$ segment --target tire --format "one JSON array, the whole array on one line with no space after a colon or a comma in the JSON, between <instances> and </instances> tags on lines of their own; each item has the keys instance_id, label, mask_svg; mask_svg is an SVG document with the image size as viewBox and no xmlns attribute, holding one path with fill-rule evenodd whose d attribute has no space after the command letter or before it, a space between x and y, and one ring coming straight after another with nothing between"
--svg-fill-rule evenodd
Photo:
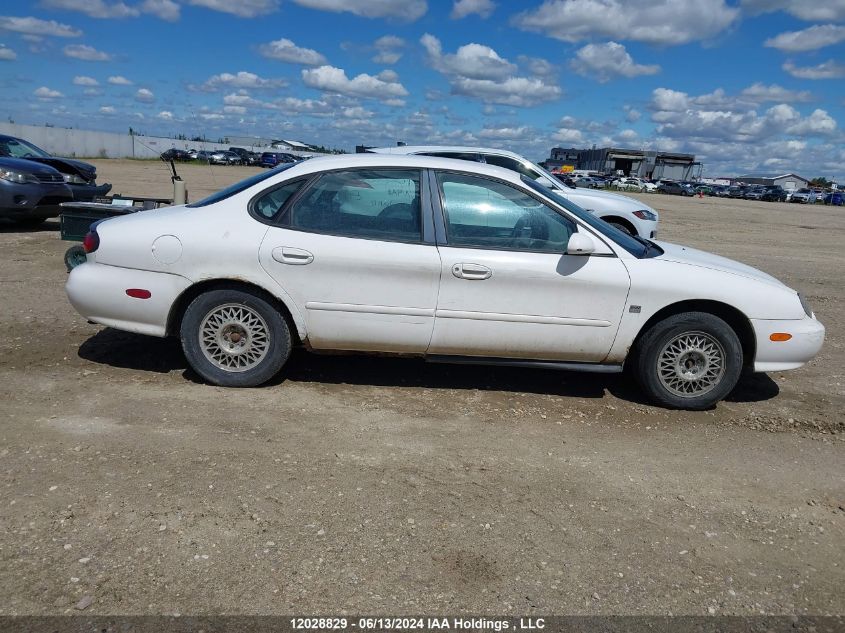
<instances>
[{"instance_id":1,"label":"tire","mask_svg":"<svg viewBox=\"0 0 845 633\"><path fill-rule=\"evenodd\" d=\"M632 231L628 227L623 224L614 221L610 221L607 223L628 235L633 235Z\"/></svg>"},{"instance_id":2,"label":"tire","mask_svg":"<svg viewBox=\"0 0 845 633\"><path fill-rule=\"evenodd\" d=\"M743 366L743 352L738 336L726 322L712 314L700 312L689 312L672 316L655 324L640 338L634 351L633 368L635 377L648 398L660 406L676 409L700 410L710 408L729 394L739 379Z\"/></svg>"},{"instance_id":3,"label":"tire","mask_svg":"<svg viewBox=\"0 0 845 633\"><path fill-rule=\"evenodd\" d=\"M74 245L67 249L64 255L64 261L66 266L67 272L69 272L79 265L87 261L87 255L84 248L80 245Z\"/></svg>"},{"instance_id":4,"label":"tire","mask_svg":"<svg viewBox=\"0 0 845 633\"><path fill-rule=\"evenodd\" d=\"M279 310L258 294L247 290L221 289L207 292L192 300L183 317L180 332L183 350L190 365L201 377L212 384L228 387L253 387L266 383L278 373L289 357L292 345L289 326Z\"/></svg>"},{"instance_id":5,"label":"tire","mask_svg":"<svg viewBox=\"0 0 845 633\"><path fill-rule=\"evenodd\" d=\"M16 226L23 228L28 228L26 229L35 228L40 226L48 219L45 217L21 217L19 218L14 218L13 221Z\"/></svg>"}]
</instances>

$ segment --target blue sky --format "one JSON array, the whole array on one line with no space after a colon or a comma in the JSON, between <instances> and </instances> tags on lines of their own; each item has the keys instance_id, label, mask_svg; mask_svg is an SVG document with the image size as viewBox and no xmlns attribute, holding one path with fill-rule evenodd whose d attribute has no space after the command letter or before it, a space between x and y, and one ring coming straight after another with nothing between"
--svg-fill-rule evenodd
<instances>
[{"instance_id":1,"label":"blue sky","mask_svg":"<svg viewBox=\"0 0 845 633\"><path fill-rule=\"evenodd\" d=\"M823 175L845 182L845 2L841 0L91 0L38 0L11 4L0 10L0 112L16 122L116 131L136 130L155 135L259 135L351 149L357 144L391 145L397 142L497 146L513 149L539 161L555 146L611 145L693 152L705 164L705 175L792 171L808 177Z\"/></svg>"}]
</instances>

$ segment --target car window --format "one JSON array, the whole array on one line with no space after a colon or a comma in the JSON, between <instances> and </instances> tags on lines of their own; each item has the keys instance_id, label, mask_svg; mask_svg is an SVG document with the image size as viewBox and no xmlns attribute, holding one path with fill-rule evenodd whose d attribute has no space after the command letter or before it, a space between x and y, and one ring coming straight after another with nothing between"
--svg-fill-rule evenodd
<instances>
[{"instance_id":1,"label":"car window","mask_svg":"<svg viewBox=\"0 0 845 633\"><path fill-rule=\"evenodd\" d=\"M351 170L324 174L302 196L292 208L290 227L303 230L345 236L392 241L421 242L420 174L419 170Z\"/></svg>"},{"instance_id":2,"label":"car window","mask_svg":"<svg viewBox=\"0 0 845 633\"><path fill-rule=\"evenodd\" d=\"M488 154L484 154L485 163L501 167L520 173L520 174L536 179L543 177L541 173L525 165L520 161L507 157Z\"/></svg>"},{"instance_id":3,"label":"car window","mask_svg":"<svg viewBox=\"0 0 845 633\"><path fill-rule=\"evenodd\" d=\"M562 253L566 251L569 238L577 229L574 222L551 209L526 193L506 184L475 176L442 172L437 175L446 217L447 240L449 245L496 249Z\"/></svg>"},{"instance_id":4,"label":"car window","mask_svg":"<svg viewBox=\"0 0 845 633\"><path fill-rule=\"evenodd\" d=\"M305 180L299 180L292 182L286 183L281 186L269 190L261 194L253 201L252 206L253 212L260 218L271 220L277 218L286 203L300 188L304 184Z\"/></svg>"},{"instance_id":5,"label":"car window","mask_svg":"<svg viewBox=\"0 0 845 633\"><path fill-rule=\"evenodd\" d=\"M0 156L4 156L16 158L28 158L32 157L49 158L50 156L48 153L33 145L24 141L10 137L0 138Z\"/></svg>"}]
</instances>

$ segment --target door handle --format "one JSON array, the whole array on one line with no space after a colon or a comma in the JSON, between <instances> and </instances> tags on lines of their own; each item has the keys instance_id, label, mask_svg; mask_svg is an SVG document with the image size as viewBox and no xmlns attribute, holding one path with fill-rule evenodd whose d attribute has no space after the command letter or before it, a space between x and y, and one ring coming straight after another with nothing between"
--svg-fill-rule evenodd
<instances>
[{"instance_id":1,"label":"door handle","mask_svg":"<svg viewBox=\"0 0 845 633\"><path fill-rule=\"evenodd\" d=\"M313 254L303 249L291 247L276 247L272 252L272 258L276 261L280 263L292 265L303 265L310 264L314 259Z\"/></svg>"},{"instance_id":2,"label":"door handle","mask_svg":"<svg viewBox=\"0 0 845 633\"><path fill-rule=\"evenodd\" d=\"M452 266L452 272L455 277L470 280L482 280L490 278L492 275L492 270L485 266L473 263L458 263Z\"/></svg>"}]
</instances>

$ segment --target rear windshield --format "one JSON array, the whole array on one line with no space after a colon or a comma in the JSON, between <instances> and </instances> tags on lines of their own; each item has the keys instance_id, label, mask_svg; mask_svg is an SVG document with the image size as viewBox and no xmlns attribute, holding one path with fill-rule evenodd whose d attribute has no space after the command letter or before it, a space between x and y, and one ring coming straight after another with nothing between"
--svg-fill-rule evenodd
<instances>
[{"instance_id":1,"label":"rear windshield","mask_svg":"<svg viewBox=\"0 0 845 633\"><path fill-rule=\"evenodd\" d=\"M194 208L206 206L222 201L276 175L282 171L291 167L292 163L268 171L260 173L238 182L199 201L186 205L187 207Z\"/></svg>"}]
</instances>

